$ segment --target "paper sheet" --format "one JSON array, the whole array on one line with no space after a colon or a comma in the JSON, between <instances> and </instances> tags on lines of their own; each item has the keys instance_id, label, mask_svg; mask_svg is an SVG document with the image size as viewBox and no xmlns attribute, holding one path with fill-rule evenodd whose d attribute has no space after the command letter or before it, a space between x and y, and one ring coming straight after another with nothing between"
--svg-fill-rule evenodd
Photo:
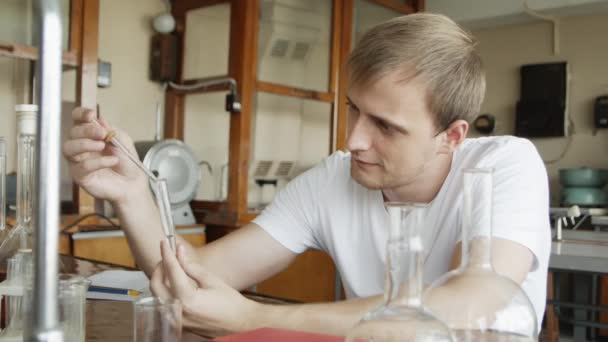
<instances>
[{"instance_id":1,"label":"paper sheet","mask_svg":"<svg viewBox=\"0 0 608 342\"><path fill-rule=\"evenodd\" d=\"M149 285L149 281L144 272L140 271L108 270L88 277L92 285L126 289L137 290L143 293L138 296L125 295L96 292L91 291L87 292L87 299L99 299L125 301L135 301L143 297L150 296Z\"/></svg>"}]
</instances>

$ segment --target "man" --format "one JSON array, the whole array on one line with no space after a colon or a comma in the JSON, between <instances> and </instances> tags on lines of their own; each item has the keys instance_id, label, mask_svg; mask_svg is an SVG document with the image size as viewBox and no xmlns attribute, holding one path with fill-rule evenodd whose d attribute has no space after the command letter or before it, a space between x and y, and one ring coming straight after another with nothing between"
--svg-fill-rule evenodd
<instances>
[{"instance_id":1,"label":"man","mask_svg":"<svg viewBox=\"0 0 608 342\"><path fill-rule=\"evenodd\" d=\"M197 249L180 239L176 258L165 243L161 243L162 262L158 244L163 238L146 178L119 152L102 141L107 131L91 123L95 113L84 109L74 110L76 123L64 148L76 181L95 197L107 199L113 203L138 264L152 279L152 290L157 296L181 298L184 305L185 325L191 328L216 333L233 332L268 326L343 335L366 312L380 303L383 289L388 220L384 205L387 201L429 203L429 221L422 231L425 252L424 281L428 284L459 264L460 257L460 215L462 208L462 169L474 167L494 167L493 265L497 271L521 285L531 300L540 321L543 315L549 250L548 189L546 170L533 145L526 140L512 137L466 139L470 119L479 112L485 89L485 76L471 36L446 17L432 14L416 14L396 18L375 27L365 34L350 56L348 100L349 104L348 153L337 152L287 185L265 211L251 223L224 238ZM283 306L270 306L249 301L237 291L251 286L281 271L299 254L309 248L323 249L332 257L342 278L348 299L342 302ZM474 287L454 294L479 300ZM118 139L131 143L126 135L119 133Z\"/></svg>"}]
</instances>

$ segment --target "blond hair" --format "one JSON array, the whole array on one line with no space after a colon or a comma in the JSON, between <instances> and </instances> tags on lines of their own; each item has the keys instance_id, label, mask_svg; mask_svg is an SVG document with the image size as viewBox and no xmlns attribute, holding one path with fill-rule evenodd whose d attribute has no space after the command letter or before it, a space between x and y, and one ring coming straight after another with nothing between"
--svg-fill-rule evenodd
<instances>
[{"instance_id":1,"label":"blond hair","mask_svg":"<svg viewBox=\"0 0 608 342\"><path fill-rule=\"evenodd\" d=\"M470 121L479 113L485 92L485 76L480 56L474 50L476 42L472 35L464 30L446 16L426 13L420 13L397 17L376 26L365 33L352 52L348 62L351 84L374 82L390 73L397 71L402 73L404 83L413 78L421 78L427 84L427 103L430 110L436 117L436 125L441 130L445 129L453 122L460 119Z\"/></svg>"}]
</instances>

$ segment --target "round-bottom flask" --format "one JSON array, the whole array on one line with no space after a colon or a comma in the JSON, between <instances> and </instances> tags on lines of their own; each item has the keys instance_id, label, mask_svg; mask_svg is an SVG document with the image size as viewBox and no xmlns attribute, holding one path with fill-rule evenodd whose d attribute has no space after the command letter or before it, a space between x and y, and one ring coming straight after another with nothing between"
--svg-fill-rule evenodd
<instances>
[{"instance_id":1,"label":"round-bottom flask","mask_svg":"<svg viewBox=\"0 0 608 342\"><path fill-rule=\"evenodd\" d=\"M426 212L426 206L421 204L393 203L388 203L386 207L390 220L389 240L387 247L387 259L386 284L383 304L365 315L347 334L346 342L380 341L384 342L403 341L453 341L452 334L448 327L429 312L422 304L422 243L419 231Z\"/></svg>"},{"instance_id":2,"label":"round-bottom flask","mask_svg":"<svg viewBox=\"0 0 608 342\"><path fill-rule=\"evenodd\" d=\"M492 221L492 169L469 169L464 171L464 195L461 262L459 267L436 280L425 292L423 297L426 305L433 313L450 327L457 341L538 341L538 330L536 313L528 297L519 285L512 280L495 272L491 263Z\"/></svg>"}]
</instances>

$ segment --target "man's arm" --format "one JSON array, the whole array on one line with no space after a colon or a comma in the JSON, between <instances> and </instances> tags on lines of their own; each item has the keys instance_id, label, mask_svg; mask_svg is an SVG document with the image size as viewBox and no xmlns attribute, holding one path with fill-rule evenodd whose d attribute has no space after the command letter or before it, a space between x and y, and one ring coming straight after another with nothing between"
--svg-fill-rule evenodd
<instances>
[{"instance_id":1,"label":"man's arm","mask_svg":"<svg viewBox=\"0 0 608 342\"><path fill-rule=\"evenodd\" d=\"M175 241L184 247L193 260L219 277L234 289L242 290L270 277L288 266L297 255L281 245L257 225L251 223L222 238L198 248L194 247L185 240L178 236ZM160 225L159 213L154 200L150 191L146 191L144 195L140 194L115 206L131 250L139 267L150 277L161 259L159 247L159 241L164 239Z\"/></svg>"},{"instance_id":2,"label":"man's arm","mask_svg":"<svg viewBox=\"0 0 608 342\"><path fill-rule=\"evenodd\" d=\"M331 303L278 306L262 305L255 316L251 318L252 328L264 327L266 326L339 335L344 335L365 313L378 306L382 301L382 295L367 298ZM532 265L533 256L530 250L515 242L502 239L492 239L492 263L496 272L511 279L519 285L524 281ZM478 289L484 285L467 283L464 287L460 284L446 284L441 295L442 303L434 303L437 310L462 310L462 306L455 308L453 304L465 302L477 302L482 310L478 313L481 315L503 303L495 303L496 295L489 292L481 293ZM461 246L459 243L454 251L450 269L455 269L460 265L461 251ZM458 298L452 302L450 298ZM433 297L426 300L433 301Z\"/></svg>"},{"instance_id":3,"label":"man's arm","mask_svg":"<svg viewBox=\"0 0 608 342\"><path fill-rule=\"evenodd\" d=\"M339 335L345 335L351 327L359 321L364 314L382 303L383 297L379 296L328 303L289 305L272 305L257 303L245 299L219 280L209 270L199 268L199 264L190 261L182 254L178 260L172 255L163 258L163 266L171 284L171 288L165 286L161 276L153 277L152 288L157 295L173 296L181 299L186 305L184 310L185 324L189 329L205 331L209 333L230 333L264 327L269 327ZM533 258L529 250L515 242L504 240L496 240L492 256L495 268L504 275L521 284L531 267ZM481 308L490 309L495 305L484 306L485 303L493 303L494 296L490 291L480 292L478 288L484 284L475 283L464 287L459 284L449 284L444 286L443 293L449 293L443 309L451 309L456 302L461 303L463 298L472 303L479 303ZM459 265L460 253L455 250L452 265ZM177 292L177 288L185 289ZM235 305L225 305L232 302Z\"/></svg>"}]
</instances>

